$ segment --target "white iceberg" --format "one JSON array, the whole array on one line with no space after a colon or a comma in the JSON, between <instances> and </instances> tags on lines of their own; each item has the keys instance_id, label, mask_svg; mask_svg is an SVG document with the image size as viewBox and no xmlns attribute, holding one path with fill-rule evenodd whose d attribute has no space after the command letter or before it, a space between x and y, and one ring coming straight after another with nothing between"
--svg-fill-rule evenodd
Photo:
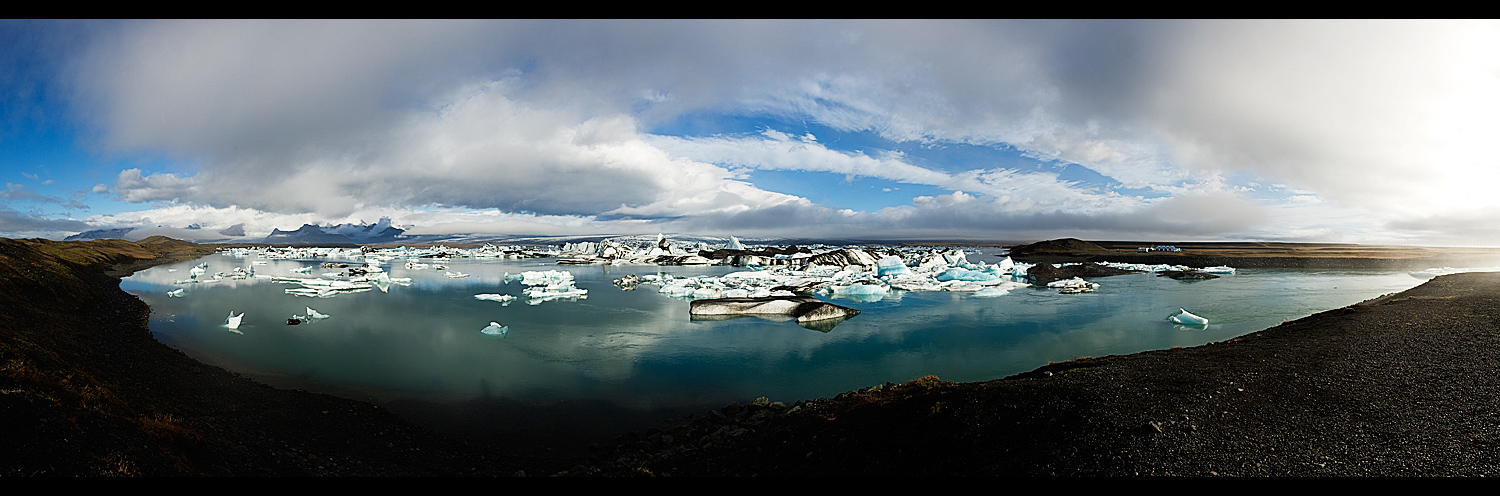
<instances>
[{"instance_id":1,"label":"white iceberg","mask_svg":"<svg viewBox=\"0 0 1500 496\"><path fill-rule=\"evenodd\" d=\"M319 312L309 307L305 307L307 314L307 318L320 320L330 318L330 316Z\"/></svg>"},{"instance_id":2,"label":"white iceberg","mask_svg":"<svg viewBox=\"0 0 1500 496\"><path fill-rule=\"evenodd\" d=\"M241 324L244 313L240 313L240 315L234 315L234 311L230 311L228 316L224 325L233 332L240 333L237 329Z\"/></svg>"},{"instance_id":3,"label":"white iceberg","mask_svg":"<svg viewBox=\"0 0 1500 496\"><path fill-rule=\"evenodd\" d=\"M185 289L180 288L166 293L170 297L184 297L185 293Z\"/></svg>"},{"instance_id":4,"label":"white iceberg","mask_svg":"<svg viewBox=\"0 0 1500 496\"><path fill-rule=\"evenodd\" d=\"M1193 314L1179 307L1179 311L1168 317L1169 320L1177 324L1193 326L1208 326L1208 319Z\"/></svg>"},{"instance_id":5,"label":"white iceberg","mask_svg":"<svg viewBox=\"0 0 1500 496\"><path fill-rule=\"evenodd\" d=\"M873 284L855 284L846 286L834 286L826 288L835 294L844 295L882 295L888 293L888 288L884 286Z\"/></svg>"},{"instance_id":6,"label":"white iceberg","mask_svg":"<svg viewBox=\"0 0 1500 496\"><path fill-rule=\"evenodd\" d=\"M935 278L939 281L950 281L954 280L976 282L989 281L999 279L997 275L990 273L978 271L957 267L951 267L940 274Z\"/></svg>"},{"instance_id":7,"label":"white iceberg","mask_svg":"<svg viewBox=\"0 0 1500 496\"><path fill-rule=\"evenodd\" d=\"M911 271L904 263L900 257L892 256L887 256L880 259L876 262L878 276L891 276L912 275Z\"/></svg>"},{"instance_id":8,"label":"white iceberg","mask_svg":"<svg viewBox=\"0 0 1500 496\"><path fill-rule=\"evenodd\" d=\"M507 305L518 298L516 296L503 294L475 294L474 299L499 302L505 305Z\"/></svg>"},{"instance_id":9,"label":"white iceberg","mask_svg":"<svg viewBox=\"0 0 1500 496\"><path fill-rule=\"evenodd\" d=\"M505 336L508 332L508 326L504 326L492 321L489 325L481 330L483 334L495 336Z\"/></svg>"}]
</instances>

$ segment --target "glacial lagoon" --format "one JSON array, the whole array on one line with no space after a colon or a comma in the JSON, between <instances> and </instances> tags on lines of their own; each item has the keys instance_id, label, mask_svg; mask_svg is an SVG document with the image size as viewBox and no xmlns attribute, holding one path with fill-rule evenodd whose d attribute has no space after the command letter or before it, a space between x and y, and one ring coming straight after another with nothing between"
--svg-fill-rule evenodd
<instances>
[{"instance_id":1,"label":"glacial lagoon","mask_svg":"<svg viewBox=\"0 0 1500 496\"><path fill-rule=\"evenodd\" d=\"M611 282L626 275L715 276L746 269L726 266L556 265L556 259L451 259L446 270L408 269L395 261L385 269L392 278L411 278L410 284L320 298L287 294L288 285L255 278L178 285L198 263L208 264L207 274L242 266L262 275L294 276L293 269L312 267L310 278L331 270L317 267L323 259L263 260L219 254L188 262L151 268L124 279L120 285L153 307L149 325L157 339L198 359L278 385L386 401L410 398L462 401L477 398L508 398L535 403L588 400L636 410L687 411L764 397L789 403L888 382L902 382L931 374L954 382L995 379L1076 357L1121 354L1222 341L1308 315L1414 287L1424 281L1396 270L1246 269L1207 281L1177 281L1147 273L1094 279L1101 285L1094 293L1065 294L1043 287L1023 288L995 298L945 291L899 292L859 299L818 297L863 312L826 331L752 317L713 321L689 319L689 299L667 297L649 283L627 292ZM518 282L506 283L505 274L566 269L588 296L529 304ZM1181 307L1211 320L1207 328L1175 325L1166 318ZM286 320L310 307L329 317L289 326ZM476 299L475 294L517 295L510 304ZM236 334L223 325L230 312L245 314ZM993 263L999 259L992 247L970 261ZM503 335L481 333L492 321L508 328ZM470 274L459 279L445 276L449 271Z\"/></svg>"}]
</instances>

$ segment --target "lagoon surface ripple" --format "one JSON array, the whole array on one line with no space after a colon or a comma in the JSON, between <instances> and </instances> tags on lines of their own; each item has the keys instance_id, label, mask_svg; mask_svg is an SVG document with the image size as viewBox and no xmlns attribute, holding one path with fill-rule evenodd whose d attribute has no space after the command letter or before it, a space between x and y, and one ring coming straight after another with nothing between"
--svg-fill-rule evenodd
<instances>
[{"instance_id":1,"label":"lagoon surface ripple","mask_svg":"<svg viewBox=\"0 0 1500 496\"><path fill-rule=\"evenodd\" d=\"M392 277L410 277L413 284L327 298L298 297L283 290L298 286L251 278L176 286L196 263L208 263L208 274L251 266L252 259L220 254L189 262L151 268L123 280L120 287L144 299L154 309L149 326L159 340L204 361L260 378L279 386L390 399L504 397L529 401L600 400L635 409L683 409L746 401L761 396L785 402L822 397L889 381L900 382L931 374L953 381L991 380L1080 356L1119 354L1220 341L1308 315L1414 287L1423 281L1404 272L1385 270L1247 269L1212 281L1179 281L1142 274L1093 279L1102 286L1094 293L1063 295L1046 288L1020 288L1005 296L986 298L955 292L894 292L877 301L829 300L863 312L825 333L784 322L747 318L718 321L691 321L688 300L664 297L653 284L625 292L610 282L628 274L719 275L744 269L731 267L557 266L554 260L453 259L447 266L472 276L454 279L434 269L409 270L399 261L386 267ZM519 282L504 283L504 274L536 270L568 270L588 297L528 305ZM316 267L322 260L269 260L253 268L260 275L311 277L334 270ZM1164 319L1180 307L1211 320L1207 329L1178 327ZM285 320L309 306L331 318L290 327ZM246 313L238 335L222 326L230 311ZM482 292L519 296L509 305L473 298ZM509 327L506 336L492 336L479 332L493 321ZM291 269L313 265L313 276L291 273ZM165 292L186 287L184 298L169 298ZM994 263L996 256L969 256L972 261Z\"/></svg>"}]
</instances>

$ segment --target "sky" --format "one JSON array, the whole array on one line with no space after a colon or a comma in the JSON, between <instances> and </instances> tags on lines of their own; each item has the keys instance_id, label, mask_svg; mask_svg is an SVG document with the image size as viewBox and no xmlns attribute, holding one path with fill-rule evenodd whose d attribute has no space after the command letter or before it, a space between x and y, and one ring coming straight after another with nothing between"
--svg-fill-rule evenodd
<instances>
[{"instance_id":1,"label":"sky","mask_svg":"<svg viewBox=\"0 0 1500 496\"><path fill-rule=\"evenodd\" d=\"M717 236L1018 242L1063 237L1103 240L1243 240L1500 247L1500 163L1491 144L1500 131L1500 24L1487 21L946 21L942 20L344 21L147 20L143 21L0 21L0 236L60 238L89 229L132 227L137 238L154 232L222 238L217 231L242 223L249 238L312 224L393 222L411 234L573 235L679 233Z\"/></svg>"}]
</instances>

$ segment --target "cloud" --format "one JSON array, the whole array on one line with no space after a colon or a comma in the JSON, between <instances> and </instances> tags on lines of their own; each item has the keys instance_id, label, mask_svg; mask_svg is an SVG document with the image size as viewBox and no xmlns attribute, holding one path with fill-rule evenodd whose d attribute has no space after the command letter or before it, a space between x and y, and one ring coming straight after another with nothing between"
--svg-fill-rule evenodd
<instances>
[{"instance_id":1,"label":"cloud","mask_svg":"<svg viewBox=\"0 0 1500 496\"><path fill-rule=\"evenodd\" d=\"M0 208L0 232L9 237L42 237L55 239L93 228L84 222L71 219L56 220L41 216L24 214L10 209Z\"/></svg>"},{"instance_id":2,"label":"cloud","mask_svg":"<svg viewBox=\"0 0 1500 496\"><path fill-rule=\"evenodd\" d=\"M15 201L23 201L35 203L48 203L55 204L72 209L85 210L90 209L87 205L82 203L76 199L70 200L50 195L41 194L31 190L20 184L10 183L6 183L6 188L0 191L0 199Z\"/></svg>"},{"instance_id":3,"label":"cloud","mask_svg":"<svg viewBox=\"0 0 1500 496\"><path fill-rule=\"evenodd\" d=\"M194 199L196 181L190 177L183 177L170 173L153 173L146 176L138 167L120 171L113 188L119 198L125 201L134 203ZM96 185L93 191L100 192L101 185Z\"/></svg>"},{"instance_id":4,"label":"cloud","mask_svg":"<svg viewBox=\"0 0 1500 496\"><path fill-rule=\"evenodd\" d=\"M691 114L758 115L817 122L841 131L869 131L898 142L1012 147L1038 159L1084 166L1128 188L1145 188L1186 205L1235 205L1236 181L1283 184L1372 219L1373 224L1414 234L1424 218L1467 218L1500 204L1485 188L1500 176L1488 146L1500 107L1500 57L1489 49L1500 39L1494 22L1429 21L141 21L102 31L70 67L79 115L98 130L98 144L107 152L161 154L193 165L173 172L123 171L113 192L130 203L169 201L331 219L378 209L464 208L557 218L710 226L709 218L764 227L776 213L829 224L829 230L882 229L921 231L916 222L948 222L956 230L980 211L1041 229L1046 225L1107 229L1101 218L1183 234L1265 224L1265 218L1213 210L1214 224L1181 218L1164 204L1046 174L980 166L956 173L914 166L899 155L842 153L815 140L768 132L758 137L670 137L641 131ZM965 206L906 205L883 214L826 212L808 200L761 189L741 174L744 169L833 172L935 186L977 197Z\"/></svg>"}]
</instances>

